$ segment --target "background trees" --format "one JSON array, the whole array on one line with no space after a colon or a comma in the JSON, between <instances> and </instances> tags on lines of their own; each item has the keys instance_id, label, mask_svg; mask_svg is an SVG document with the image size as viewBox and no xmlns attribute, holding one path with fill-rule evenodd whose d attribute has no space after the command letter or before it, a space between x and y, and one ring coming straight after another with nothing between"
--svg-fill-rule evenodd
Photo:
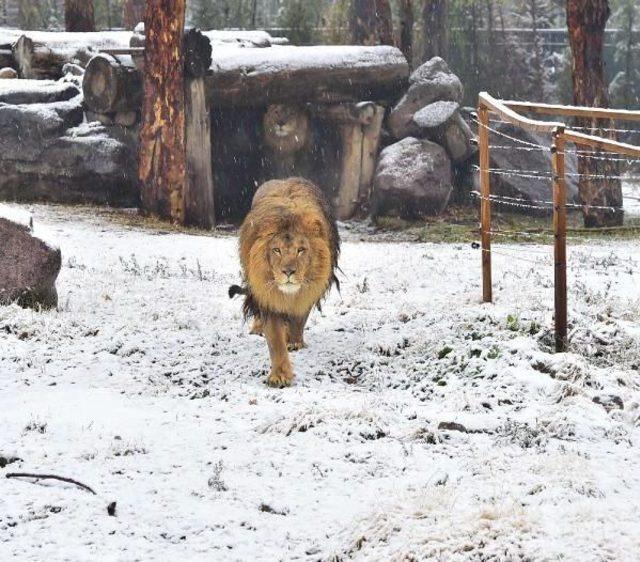
<instances>
[{"instance_id":1,"label":"background trees","mask_svg":"<svg viewBox=\"0 0 640 562\"><path fill-rule=\"evenodd\" d=\"M65 20L65 27L66 31L82 32L91 31L95 31L95 24L93 0L65 0L64 4Z\"/></svg>"}]
</instances>

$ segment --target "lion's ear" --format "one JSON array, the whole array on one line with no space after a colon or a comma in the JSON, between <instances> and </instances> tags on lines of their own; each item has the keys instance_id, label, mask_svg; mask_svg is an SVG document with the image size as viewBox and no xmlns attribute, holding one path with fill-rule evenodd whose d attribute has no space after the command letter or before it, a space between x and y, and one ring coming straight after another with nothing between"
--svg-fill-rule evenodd
<instances>
[{"instance_id":1,"label":"lion's ear","mask_svg":"<svg viewBox=\"0 0 640 562\"><path fill-rule=\"evenodd\" d=\"M304 229L307 234L311 236L316 237L326 238L327 234L326 226L323 220L317 217L310 217L305 217L304 225Z\"/></svg>"}]
</instances>

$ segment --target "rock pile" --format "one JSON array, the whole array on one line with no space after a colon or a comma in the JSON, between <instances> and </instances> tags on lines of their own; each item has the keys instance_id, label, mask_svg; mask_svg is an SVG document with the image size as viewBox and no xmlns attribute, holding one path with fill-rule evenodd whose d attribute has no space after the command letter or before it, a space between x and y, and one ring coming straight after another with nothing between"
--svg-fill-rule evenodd
<instances>
[{"instance_id":1,"label":"rock pile","mask_svg":"<svg viewBox=\"0 0 640 562\"><path fill-rule=\"evenodd\" d=\"M468 178L471 161L476 152L473 133L459 112L463 96L463 86L459 79L449 68L443 59L435 57L415 70L410 76L408 90L391 111L386 123L387 129L396 142L383 149L377 167L373 193L373 215L396 215L405 218L413 218L439 214L446 208L454 188L454 178Z\"/></svg>"}]
</instances>

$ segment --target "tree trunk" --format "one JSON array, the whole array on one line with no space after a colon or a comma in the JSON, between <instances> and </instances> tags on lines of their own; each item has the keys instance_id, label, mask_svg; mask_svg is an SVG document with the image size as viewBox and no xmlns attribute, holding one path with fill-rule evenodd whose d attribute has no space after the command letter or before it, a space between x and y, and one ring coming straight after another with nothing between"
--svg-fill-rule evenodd
<instances>
[{"instance_id":1,"label":"tree trunk","mask_svg":"<svg viewBox=\"0 0 640 562\"><path fill-rule=\"evenodd\" d=\"M95 31L95 26L93 0L65 0L65 27L66 31L79 32L86 32Z\"/></svg>"},{"instance_id":2,"label":"tree trunk","mask_svg":"<svg viewBox=\"0 0 640 562\"><path fill-rule=\"evenodd\" d=\"M185 112L184 63L182 41L185 18L185 0L147 0L145 15L146 30L144 87L140 144L139 173L141 184L141 209L144 214L157 216L184 225L185 217L184 198L186 179Z\"/></svg>"},{"instance_id":3,"label":"tree trunk","mask_svg":"<svg viewBox=\"0 0 640 562\"><path fill-rule=\"evenodd\" d=\"M125 29L133 30L136 25L144 19L145 0L124 0L123 7L123 25Z\"/></svg>"},{"instance_id":4,"label":"tree trunk","mask_svg":"<svg viewBox=\"0 0 640 562\"><path fill-rule=\"evenodd\" d=\"M435 56L446 59L448 56L448 11L447 0L424 0L423 11L424 55L425 62Z\"/></svg>"},{"instance_id":5,"label":"tree trunk","mask_svg":"<svg viewBox=\"0 0 640 562\"><path fill-rule=\"evenodd\" d=\"M603 47L605 26L610 14L608 0L567 0L567 22L573 59L572 80L573 78L574 105L592 107L608 107L607 89L603 66ZM578 163L578 171L581 175L579 183L579 189L583 207L584 223L586 227L616 226L623 223L621 182L617 179L600 179L592 177L604 175L619 176L617 163L601 159L603 153L593 153L600 158L580 157ZM591 134L598 134L598 124L596 120L583 119L577 121L578 126L591 128ZM615 138L615 133L610 131L609 138ZM586 147L580 146L580 150L586 150ZM611 209L593 207L613 207Z\"/></svg>"},{"instance_id":6,"label":"tree trunk","mask_svg":"<svg viewBox=\"0 0 640 562\"><path fill-rule=\"evenodd\" d=\"M354 44L363 45L377 45L382 44L393 45L392 23L390 6L388 0L354 0L351 8L350 25L351 36Z\"/></svg>"},{"instance_id":7,"label":"tree trunk","mask_svg":"<svg viewBox=\"0 0 640 562\"><path fill-rule=\"evenodd\" d=\"M409 62L410 67L413 67L413 36L414 18L412 0L400 0L400 28L399 47Z\"/></svg>"}]
</instances>

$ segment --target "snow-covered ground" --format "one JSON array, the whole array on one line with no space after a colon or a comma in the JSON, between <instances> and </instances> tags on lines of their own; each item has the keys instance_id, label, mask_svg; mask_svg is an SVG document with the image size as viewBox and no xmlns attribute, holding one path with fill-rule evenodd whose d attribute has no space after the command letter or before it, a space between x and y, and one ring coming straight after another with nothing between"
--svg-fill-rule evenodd
<instances>
[{"instance_id":1,"label":"snow-covered ground","mask_svg":"<svg viewBox=\"0 0 640 562\"><path fill-rule=\"evenodd\" d=\"M495 246L495 305L480 303L480 253L469 246L379 242L347 235L342 254L342 294L332 293L321 314L312 315L306 337L309 347L293 355L297 376L294 387L278 391L264 386L269 357L263 339L248 334L240 315L240 302L227 299L227 286L239 280L235 237L157 233L133 228L84 211L36 206L35 231L61 245L63 257L58 311L38 313L13 306L0 308L0 456L20 458L0 471L52 473L75 478L95 488L97 496L66 484L0 478L0 560L208 560L371 560L390 561L637 560L640 549L640 324L640 259L637 242L592 242L570 247L571 353L552 354L552 261L548 247ZM106 514L109 502L117 501L116 517Z\"/></svg>"}]
</instances>

